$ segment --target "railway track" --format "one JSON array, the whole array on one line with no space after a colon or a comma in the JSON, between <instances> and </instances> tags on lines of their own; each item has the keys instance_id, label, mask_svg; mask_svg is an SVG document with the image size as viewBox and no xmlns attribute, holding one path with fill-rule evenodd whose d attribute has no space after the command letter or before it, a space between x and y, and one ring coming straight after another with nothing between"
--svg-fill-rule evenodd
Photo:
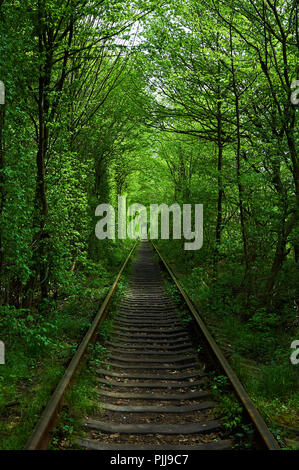
<instances>
[{"instance_id":1,"label":"railway track","mask_svg":"<svg viewBox=\"0 0 299 470\"><path fill-rule=\"evenodd\" d=\"M103 450L217 450L231 449L233 442L222 438L223 432L221 421L215 418L215 404L210 394L211 379L205 368L205 358L199 354L187 328L181 321L177 307L166 291L161 275L161 269L154 257L151 243L141 242L132 269L129 286L120 303L114 322L111 340L106 342L107 352L99 368L95 371L99 389L99 411L96 416L86 418L82 424L82 434L77 440L77 445L84 449ZM184 298L203 336L200 341L214 357L229 378L255 429L261 448L272 449L279 449L278 445L223 356L213 341L194 308L167 265L161 258ZM64 392L56 390L56 400L52 396L52 405L47 407L27 445L26 449L36 449L45 448L57 416ZM99 317L98 322L94 327L92 337L99 324ZM128 259L122 269L125 269Z\"/></svg>"}]
</instances>

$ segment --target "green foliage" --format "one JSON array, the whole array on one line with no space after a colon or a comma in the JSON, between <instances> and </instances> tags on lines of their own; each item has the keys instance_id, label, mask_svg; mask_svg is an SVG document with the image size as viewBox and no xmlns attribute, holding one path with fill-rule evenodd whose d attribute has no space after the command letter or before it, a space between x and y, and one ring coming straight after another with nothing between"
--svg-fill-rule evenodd
<instances>
[{"instance_id":1,"label":"green foliage","mask_svg":"<svg viewBox=\"0 0 299 470\"><path fill-rule=\"evenodd\" d=\"M56 340L54 340L57 336L57 325L54 323L46 319L40 313L33 316L29 309L17 309L11 306L1 307L1 311L0 328L3 335L7 331L14 339L14 340L24 344L27 350L32 354L37 355L44 354L52 348L57 346Z\"/></svg>"},{"instance_id":2,"label":"green foliage","mask_svg":"<svg viewBox=\"0 0 299 470\"><path fill-rule=\"evenodd\" d=\"M213 382L212 389L213 390L216 392L220 392L221 393L226 390L228 389L229 381L227 376L220 375L213 378Z\"/></svg>"},{"instance_id":3,"label":"green foliage","mask_svg":"<svg viewBox=\"0 0 299 470\"><path fill-rule=\"evenodd\" d=\"M268 331L280 325L281 319L279 315L275 313L267 312L266 308L262 308L264 309L260 309L255 313L253 315L250 319L248 323L249 327L254 331Z\"/></svg>"},{"instance_id":4,"label":"green foliage","mask_svg":"<svg viewBox=\"0 0 299 470\"><path fill-rule=\"evenodd\" d=\"M275 363L262 367L261 372L261 378L260 387L259 391L262 396L267 397L271 399L276 398L291 397L293 393L299 390L299 381L298 372L294 366L289 362L279 364L275 364Z\"/></svg>"},{"instance_id":5,"label":"green foliage","mask_svg":"<svg viewBox=\"0 0 299 470\"><path fill-rule=\"evenodd\" d=\"M219 375L213 378L213 383L212 387L213 393L218 403L217 410L226 434L229 436L233 436L234 442L234 448L239 449L243 449L250 448L253 432L254 432L252 424L247 424L244 418L244 410L242 405L237 401L236 396L232 394L228 379L226 376Z\"/></svg>"},{"instance_id":6,"label":"green foliage","mask_svg":"<svg viewBox=\"0 0 299 470\"><path fill-rule=\"evenodd\" d=\"M242 417L243 407L231 397L227 396L224 396L221 401L221 411L224 416L222 422L226 431L231 432L239 428L243 420ZM238 437L242 437L240 432Z\"/></svg>"},{"instance_id":7,"label":"green foliage","mask_svg":"<svg viewBox=\"0 0 299 470\"><path fill-rule=\"evenodd\" d=\"M99 343L96 343L92 349L92 353L89 360L89 365L90 363L91 367L97 368L101 367L101 364L107 352L107 348Z\"/></svg>"},{"instance_id":8,"label":"green foliage","mask_svg":"<svg viewBox=\"0 0 299 470\"><path fill-rule=\"evenodd\" d=\"M27 0L20 2L0 2L0 80L6 84L6 105L0 105L0 330L9 352L8 363L12 372L4 374L12 391L19 377L31 377L31 367L56 357L63 362L74 351L89 325L96 306L105 296L124 257L132 245L132 240L97 240L94 231L96 223L95 208L103 202L117 206L117 195L126 195L128 203L204 204L204 246L196 252L184 250L184 240L159 240L159 245L170 264L175 267L184 287L205 318L230 340L237 356L258 361L261 371L260 377L248 382L252 392L260 394L261 406L266 395L273 404L277 397L288 400L297 385L294 366L289 365L289 346L298 333L298 183L298 110L291 100L291 82L297 78L296 11L293 0L272 2L250 1L244 9L244 1L181 0L171 1L104 1L72 2ZM112 317L105 321L101 333L103 339L111 339ZM180 307L180 297L174 286L168 286L169 293ZM191 316L181 308L181 322L191 325ZM126 286L126 281L120 283L116 298L122 294ZM64 432L71 434L72 424L66 422ZM25 365L16 367L15 360Z\"/></svg>"},{"instance_id":9,"label":"green foliage","mask_svg":"<svg viewBox=\"0 0 299 470\"><path fill-rule=\"evenodd\" d=\"M74 433L75 429L79 427L79 422L69 415L69 411L64 411L60 416L59 425L53 429L53 438L50 445L49 450L59 450L58 444L63 448L71 447L70 446L75 444L75 438Z\"/></svg>"},{"instance_id":10,"label":"green foliage","mask_svg":"<svg viewBox=\"0 0 299 470\"><path fill-rule=\"evenodd\" d=\"M100 333L103 338L104 341L109 340L111 340L112 331L114 323L113 319L109 318L105 319L101 327Z\"/></svg>"}]
</instances>

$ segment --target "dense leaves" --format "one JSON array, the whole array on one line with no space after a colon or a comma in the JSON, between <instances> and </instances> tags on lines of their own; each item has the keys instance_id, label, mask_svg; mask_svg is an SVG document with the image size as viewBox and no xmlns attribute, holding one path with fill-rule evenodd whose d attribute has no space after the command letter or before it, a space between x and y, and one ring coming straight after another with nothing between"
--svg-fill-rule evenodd
<instances>
[{"instance_id":1,"label":"dense leaves","mask_svg":"<svg viewBox=\"0 0 299 470\"><path fill-rule=\"evenodd\" d=\"M166 1L46 0L0 0L0 80L5 83L6 101L0 108L0 276L1 331L26 348L31 345L33 352L58 348L55 336L62 333L59 308L67 299L94 295L94 288L106 289L129 245L127 241L97 240L95 236L95 207L102 202L117 205L117 195L126 195L129 203L204 204L204 248L195 252L184 252L183 240L161 241L159 246L178 270L186 289L207 316L222 324L240 354L264 360L264 390L287 393L295 382L294 371L289 364L289 345L298 332L298 309L296 283L298 275L298 207L299 203L298 168L298 3L294 0L170 0Z\"/></svg>"}]
</instances>

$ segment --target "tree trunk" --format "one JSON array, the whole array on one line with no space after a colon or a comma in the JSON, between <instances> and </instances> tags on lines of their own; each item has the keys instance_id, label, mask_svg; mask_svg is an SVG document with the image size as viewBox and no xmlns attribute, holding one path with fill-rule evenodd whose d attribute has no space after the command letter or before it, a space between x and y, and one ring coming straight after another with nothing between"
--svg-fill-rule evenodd
<instances>
[{"instance_id":1,"label":"tree trunk","mask_svg":"<svg viewBox=\"0 0 299 470\"><path fill-rule=\"evenodd\" d=\"M270 274L266 286L266 296L269 300L274 287L277 276L278 275L284 261L286 254L286 239L285 232L283 229L279 236L273 261Z\"/></svg>"},{"instance_id":2,"label":"tree trunk","mask_svg":"<svg viewBox=\"0 0 299 470\"><path fill-rule=\"evenodd\" d=\"M48 256L48 243L49 235L46 229L46 222L48 214L48 207L46 194L45 171L45 164L48 147L49 134L47 124L47 119L49 111L49 87L51 78L52 62L52 54L51 45L45 46L44 41L43 8L42 2L38 2L38 30L39 34L38 41L39 56L41 61L39 73L38 90L38 147L36 157L36 186L34 206L35 211L33 225L36 232L33 243L37 247L34 254L33 261L33 273L26 287L32 291L28 293L29 297L27 304L31 305L34 288L37 282L39 282L41 298L46 298L48 294L48 275L49 271ZM45 53L45 59L43 58Z\"/></svg>"},{"instance_id":3,"label":"tree trunk","mask_svg":"<svg viewBox=\"0 0 299 470\"><path fill-rule=\"evenodd\" d=\"M295 121L296 117L295 113L296 111L292 108L293 115L291 121L291 129L287 129L286 132L287 141L291 157L292 163L292 170L294 182L296 199L296 205L295 209L296 213L296 222L298 225L299 205L299 169L297 153L296 145L294 136L295 128ZM299 244L297 239L293 244L295 262L298 263L299 261Z\"/></svg>"},{"instance_id":4,"label":"tree trunk","mask_svg":"<svg viewBox=\"0 0 299 470\"><path fill-rule=\"evenodd\" d=\"M245 276L249 271L248 243L247 238L245 221L244 212L244 190L243 186L241 182L241 148L240 125L240 118L239 97L236 80L236 76L233 55L232 27L230 24L230 38L231 60L232 81L233 87L233 91L235 99L236 123L236 135L237 139L236 158L236 167L237 179L239 202L239 209L241 229L243 245L243 249L246 269Z\"/></svg>"},{"instance_id":5,"label":"tree trunk","mask_svg":"<svg viewBox=\"0 0 299 470\"><path fill-rule=\"evenodd\" d=\"M222 171L223 153L222 130L222 124L221 103L220 99L217 104L217 146L218 150L217 167L217 185L218 189L217 206L217 215L215 235L215 246L214 269L214 274L216 275L217 268L217 264L219 260L219 253L221 241L222 225L222 205L224 190L223 192Z\"/></svg>"},{"instance_id":6,"label":"tree trunk","mask_svg":"<svg viewBox=\"0 0 299 470\"><path fill-rule=\"evenodd\" d=\"M5 113L5 105L0 105L0 220L2 220L2 215L4 204L5 197L4 182L4 176L3 172L5 163L4 162L4 152L3 133ZM4 260L4 254L2 240L2 228L0 225L0 272L2 271Z\"/></svg>"}]
</instances>

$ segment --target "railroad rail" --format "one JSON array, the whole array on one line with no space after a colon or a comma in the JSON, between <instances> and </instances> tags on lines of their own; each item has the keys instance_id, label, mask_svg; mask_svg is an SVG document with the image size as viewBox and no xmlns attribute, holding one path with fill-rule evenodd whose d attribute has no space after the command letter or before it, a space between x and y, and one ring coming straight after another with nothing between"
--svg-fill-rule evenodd
<instances>
[{"instance_id":1,"label":"railroad rail","mask_svg":"<svg viewBox=\"0 0 299 470\"><path fill-rule=\"evenodd\" d=\"M113 338L105 343L107 354L95 372L99 386L99 412L82 423L82 434L77 441L78 447L96 450L220 450L232 448L232 441L222 438L223 433L221 421L215 418L215 404L210 393L210 376L205 372L203 353L199 354L187 328L180 320L178 309L164 287L160 266L153 256L153 250L149 242L142 241L133 264L129 287L121 301L114 321ZM118 282L132 255L134 247L127 258L110 291L42 415L26 446L28 450L47 449L53 427L57 421L64 394L71 383L86 353L88 344L94 337L107 311ZM279 446L219 348L190 300L156 246L153 245L158 257L176 285L200 332L201 338L215 362L229 379L255 430L263 449L278 450Z\"/></svg>"}]
</instances>

